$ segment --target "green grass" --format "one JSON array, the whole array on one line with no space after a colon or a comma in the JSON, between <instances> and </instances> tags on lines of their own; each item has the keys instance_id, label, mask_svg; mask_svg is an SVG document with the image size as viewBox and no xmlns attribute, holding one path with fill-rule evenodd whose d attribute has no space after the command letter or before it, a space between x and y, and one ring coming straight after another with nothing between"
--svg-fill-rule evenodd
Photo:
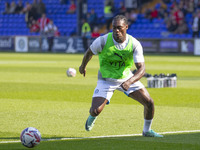
<instances>
[{"instance_id":1,"label":"green grass","mask_svg":"<svg viewBox=\"0 0 200 150\"><path fill-rule=\"evenodd\" d=\"M87 137L113 135L140 134L143 127L143 108L140 104L124 95L123 93L116 91L111 100L110 105L106 106L104 110L97 120L93 130L90 132L85 132L84 125L89 113L88 113L91 103L91 98L97 81L98 61L98 57L94 56L87 68L86 78L78 73L75 78L70 78L66 76L66 69L73 66L78 72L78 68L81 63L83 55L79 54L74 55L70 54L49 54L17 53L0 53L0 141L18 141L21 131L25 128L31 126L36 127L41 133L43 138ZM153 74L166 73L175 73L178 75L177 88L147 89L154 100L156 108L155 116L152 127L156 132L181 131L200 130L200 124L199 120L200 112L200 57L194 56L154 55L145 55L146 72ZM147 138L139 136L97 139L93 139L48 141L42 141L40 145L34 149L46 150L55 149L81 149L178 149L200 149L200 133L189 133L187 134L167 134L163 139ZM0 149L27 149L19 143L0 144ZM140 79L146 87L147 83L145 78Z\"/></svg>"},{"instance_id":2,"label":"green grass","mask_svg":"<svg viewBox=\"0 0 200 150\"><path fill-rule=\"evenodd\" d=\"M151 149L156 150L198 150L200 147L199 141L196 139L199 139L200 134L199 133L196 133L192 134L184 134L166 135L165 138L157 139L159 138L145 138L140 136L130 137L120 137L112 138L90 139L76 140L54 141L49 142L44 141L38 146L33 149L39 150L43 150L45 149L52 150L64 150L68 149L73 150L89 150L87 149L96 150L96 149L103 150L119 150L123 149L132 150L134 149L143 150ZM11 144L1 144L2 147L0 149L19 150L25 150L28 148L23 148L20 143L13 143Z\"/></svg>"}]
</instances>

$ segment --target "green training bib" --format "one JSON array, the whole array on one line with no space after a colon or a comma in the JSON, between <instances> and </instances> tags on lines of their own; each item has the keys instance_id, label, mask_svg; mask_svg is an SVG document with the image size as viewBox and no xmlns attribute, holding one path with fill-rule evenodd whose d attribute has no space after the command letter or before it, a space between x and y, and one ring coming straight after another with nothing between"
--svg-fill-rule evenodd
<instances>
[{"instance_id":1,"label":"green training bib","mask_svg":"<svg viewBox=\"0 0 200 150\"><path fill-rule=\"evenodd\" d=\"M133 66L133 46L132 41L130 35L128 35L129 39L128 45L122 50L117 49L114 44L113 40L112 33L109 33L108 36L106 43L103 49L99 54L99 58L100 70L101 73L103 78L124 79L123 78L129 77L131 67Z\"/></svg>"}]
</instances>

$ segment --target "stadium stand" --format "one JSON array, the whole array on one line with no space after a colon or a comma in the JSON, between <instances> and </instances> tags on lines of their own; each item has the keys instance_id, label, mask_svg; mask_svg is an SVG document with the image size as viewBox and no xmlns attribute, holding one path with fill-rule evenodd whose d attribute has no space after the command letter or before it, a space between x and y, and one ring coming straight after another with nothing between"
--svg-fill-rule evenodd
<instances>
[{"instance_id":1,"label":"stadium stand","mask_svg":"<svg viewBox=\"0 0 200 150\"><path fill-rule=\"evenodd\" d=\"M151 20L145 17L144 13L138 14L136 22L133 23L128 30L128 33L133 35L138 38L192 38L192 32L191 25L192 13L186 13L185 19L189 28L189 32L184 34L173 34L167 31L166 23L165 25L164 19L155 19ZM65 4L61 4L58 0L43 0L46 6L46 13L48 18L52 19L60 32L60 36L69 36L76 32L77 24L77 14L67 14L66 12L70 5L69 3ZM27 27L25 21L25 14L4 14L3 15L1 11L0 18L0 36L7 35L39 35L39 33L31 33ZM105 24L104 15L104 1L87 0L88 4L88 13L94 8L98 18L98 24ZM5 2L12 2L13 0L0 0L0 10L5 10ZM119 8L120 1L124 0L114 0L115 8ZM171 8L172 3L167 4L167 9ZM29 0L22 0L24 5ZM159 8L159 3L155 7ZM19 0L14 0L17 4L18 1Z\"/></svg>"},{"instance_id":2,"label":"stadium stand","mask_svg":"<svg viewBox=\"0 0 200 150\"><path fill-rule=\"evenodd\" d=\"M52 19L58 28L61 32L60 32L62 36L70 36L72 32L74 32L76 29L76 24L77 26L76 19L76 14L66 14L66 12L69 6L69 4L60 4L60 2L56 0L43 0L46 6L47 14L48 18ZM29 29L26 26L25 19L25 15L23 14L2 14L1 12L0 17L0 35L39 35L39 33L30 33ZM4 10L5 8L4 3L6 2L10 2L13 0L1 0L0 3L0 10ZM23 4L25 5L25 2L29 1L27 0L23 0ZM16 1L15 1L16 3L18 2Z\"/></svg>"}]
</instances>

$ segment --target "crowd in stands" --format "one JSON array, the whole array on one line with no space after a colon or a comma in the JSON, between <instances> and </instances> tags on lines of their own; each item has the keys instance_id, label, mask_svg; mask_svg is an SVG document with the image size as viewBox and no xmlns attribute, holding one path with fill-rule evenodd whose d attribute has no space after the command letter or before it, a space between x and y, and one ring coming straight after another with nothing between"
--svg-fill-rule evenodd
<instances>
[{"instance_id":1,"label":"crowd in stands","mask_svg":"<svg viewBox=\"0 0 200 150\"><path fill-rule=\"evenodd\" d=\"M46 17L46 7L42 0L33 0L33 2L32 3L26 2L25 5L23 5L22 0L19 0L17 5L14 0L11 3L7 2L5 4L5 12L4 10L3 14L25 14L25 21L27 25L27 28L29 28L31 33L39 33L42 35L46 35L50 37L51 34L51 38L53 35L58 36L59 36L59 33L57 28L54 24L53 21Z\"/></svg>"},{"instance_id":2,"label":"crowd in stands","mask_svg":"<svg viewBox=\"0 0 200 150\"><path fill-rule=\"evenodd\" d=\"M33 3L31 4L27 1L24 7L24 4L23 6L22 0L19 0L17 4L13 0L11 3L7 2L5 2L5 12L4 10L3 14L24 14L26 13L31 9L34 13L35 18L37 18L41 16L41 14L46 12L46 8L44 2L43 4L42 0L33 0Z\"/></svg>"},{"instance_id":3,"label":"crowd in stands","mask_svg":"<svg viewBox=\"0 0 200 150\"><path fill-rule=\"evenodd\" d=\"M3 14L17 14L15 13L20 14L24 12L24 10L23 5L21 0L19 0L18 4L15 3L15 1L11 2L12 3L6 2L5 3L5 12L4 10Z\"/></svg>"},{"instance_id":4,"label":"crowd in stands","mask_svg":"<svg viewBox=\"0 0 200 150\"><path fill-rule=\"evenodd\" d=\"M86 21L89 25L91 30L90 33L91 33L91 37L95 37L93 38L100 36L100 31L99 31L105 24L105 30L101 31L101 33L106 33L110 31L111 30L111 26L112 18L116 15L120 15L118 14L124 15L128 18L128 22L129 26L136 22L138 15L137 9L130 9L125 7L125 1L123 0L121 0L117 8L115 5L114 0L104 0L104 13L103 17L99 18L98 17L94 9L90 9L92 10L86 14L88 15L85 17ZM82 34L83 36L85 31L82 27ZM102 26L102 21L99 23L99 19L100 20L104 20L103 23L104 23ZM146 0L145 2L152 1L150 0ZM81 24L84 25L84 24L85 23Z\"/></svg>"},{"instance_id":5,"label":"crowd in stands","mask_svg":"<svg viewBox=\"0 0 200 150\"><path fill-rule=\"evenodd\" d=\"M147 8L145 12L143 13L144 17L145 18L149 20L151 23L155 19L160 20L166 27L169 33L174 34L189 34L191 29L192 29L192 36L195 37L199 37L200 23L200 0L162 0L161 2L157 4L154 8ZM138 18L139 12L137 9L127 9L124 4L123 0L120 3L119 8L115 8L114 1L112 0L105 0L104 9L104 16L106 28L106 32L110 31L110 26L112 19L113 15L121 14L125 15L128 19L129 25L130 26L136 22ZM94 23L90 22L90 17L87 18L89 24L90 24L92 31L97 24L98 21L94 21ZM94 10L91 10L94 12L90 12L95 16L96 16ZM93 17L97 19L94 20L98 20L98 17Z\"/></svg>"},{"instance_id":6,"label":"crowd in stands","mask_svg":"<svg viewBox=\"0 0 200 150\"><path fill-rule=\"evenodd\" d=\"M173 3L170 7L170 11L168 13L166 10L166 13L164 17L167 28L170 32L177 34L182 34L187 33L189 32L187 23L186 16L187 12L190 13L192 13L190 9L192 8L187 6L191 3L185 3L184 1L180 1L180 3L174 2Z\"/></svg>"},{"instance_id":7,"label":"crowd in stands","mask_svg":"<svg viewBox=\"0 0 200 150\"><path fill-rule=\"evenodd\" d=\"M91 9L84 18L82 24L82 28L81 30L83 39L87 34L87 37L96 37L100 35L100 31L102 27L102 21L100 24L98 20L103 20L104 25L105 29L103 32L105 33L110 31L111 27L112 18L117 14L121 14L125 15L128 19L129 26L130 26L138 21L138 17L142 13L143 16L151 22L155 19L164 21L162 23L165 25L169 33L176 34L186 34L192 32L193 37L199 37L200 24L200 0L163 0L159 3L153 8L148 8L143 12L135 8L131 9L125 7L125 0L121 0L117 8L113 0L104 0L104 15L100 19L94 9ZM46 15L46 8L44 3L40 0L33 0L33 3L26 2L24 7L21 0L19 0L17 4L14 1L10 3L6 2L5 5L5 10L2 14L25 14L25 20L28 28L30 28L30 32L39 32L42 34L46 34L45 28L50 22L53 23L53 20L50 20ZM69 8L66 12L66 14L76 14L76 0L60 0L61 5L69 3ZM60 35L56 26L55 31L55 35Z\"/></svg>"},{"instance_id":8,"label":"crowd in stands","mask_svg":"<svg viewBox=\"0 0 200 150\"><path fill-rule=\"evenodd\" d=\"M162 20L168 31L173 34L188 34L189 32L189 28L191 25L193 37L197 36L198 38L199 36L200 24L200 0L162 0L160 4L159 2L153 9L149 8L147 8L143 15L147 19L149 19L151 23L154 19ZM109 32L111 26L111 22L114 15L120 14L125 15L128 19L129 26L130 26L136 22L137 22L138 16L138 10L136 9L128 9L125 7L124 0L120 1L119 8L115 8L114 1L112 0L105 0L104 3L104 17L106 29L107 30L103 33ZM98 20L103 18L98 18L96 13L94 9L92 9L91 12L88 12L86 18L85 22L83 24L86 22L88 23L90 27L89 32L90 32L92 37L97 37L95 36L100 35L99 30ZM83 28L82 30L82 34L83 36L85 31ZM96 32L93 34L91 33ZM187 17L190 16L189 18Z\"/></svg>"},{"instance_id":9,"label":"crowd in stands","mask_svg":"<svg viewBox=\"0 0 200 150\"><path fill-rule=\"evenodd\" d=\"M192 29L195 29L195 32L200 29L199 22L200 15L199 11L200 5L200 1L190 0L179 0L175 1L169 0L163 0L163 4L165 5L158 4L151 10L152 9L147 9L145 13L145 17L151 20L156 19L163 19L166 26L169 32L175 34L185 34L189 33L189 29L190 25L194 26L194 22L196 24L195 26L196 28L193 27ZM198 35L199 36L197 33L192 35L194 36L194 35ZM191 18L193 18L192 22L191 19ZM195 18L196 15L196 20ZM195 3L196 1L196 5Z\"/></svg>"}]
</instances>

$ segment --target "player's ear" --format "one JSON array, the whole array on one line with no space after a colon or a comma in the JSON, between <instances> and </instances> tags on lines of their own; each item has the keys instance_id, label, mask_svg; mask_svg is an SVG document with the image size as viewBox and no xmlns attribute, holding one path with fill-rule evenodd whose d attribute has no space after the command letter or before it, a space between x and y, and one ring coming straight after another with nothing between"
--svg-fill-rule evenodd
<instances>
[{"instance_id":1,"label":"player's ear","mask_svg":"<svg viewBox=\"0 0 200 150\"><path fill-rule=\"evenodd\" d=\"M128 29L128 23L126 26L126 29Z\"/></svg>"}]
</instances>

